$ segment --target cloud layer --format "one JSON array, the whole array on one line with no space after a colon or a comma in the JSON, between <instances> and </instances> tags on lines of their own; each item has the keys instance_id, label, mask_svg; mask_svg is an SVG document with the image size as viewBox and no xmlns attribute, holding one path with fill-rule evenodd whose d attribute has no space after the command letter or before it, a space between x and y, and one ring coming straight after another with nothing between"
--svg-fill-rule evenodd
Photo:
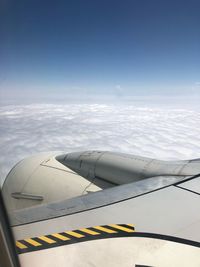
<instances>
[{"instance_id":1,"label":"cloud layer","mask_svg":"<svg viewBox=\"0 0 200 267\"><path fill-rule=\"evenodd\" d=\"M197 110L178 108L157 107L143 106L108 104L32 104L28 105L18 105L2 106L0 109L0 144L1 148L0 163L1 170L0 174L2 180L13 165L23 158L32 154L44 151L63 151L70 152L74 151L95 149L116 151L161 159L188 159L200 157L200 112Z\"/></svg>"}]
</instances>

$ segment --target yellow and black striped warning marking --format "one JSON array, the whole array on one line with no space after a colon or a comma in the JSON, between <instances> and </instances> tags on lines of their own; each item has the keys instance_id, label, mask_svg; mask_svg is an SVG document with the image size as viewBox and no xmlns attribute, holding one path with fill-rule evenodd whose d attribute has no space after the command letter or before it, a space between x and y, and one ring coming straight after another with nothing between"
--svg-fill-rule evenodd
<instances>
[{"instance_id":1,"label":"yellow and black striped warning marking","mask_svg":"<svg viewBox=\"0 0 200 267\"><path fill-rule=\"evenodd\" d=\"M35 237L25 239L16 241L16 246L18 254L29 252L46 249L64 245L74 244L75 243L87 241L107 238L120 237L124 237L129 236L133 234L135 230L133 224L112 224L108 225L98 226L87 228L82 228L78 230L68 231Z\"/></svg>"}]
</instances>

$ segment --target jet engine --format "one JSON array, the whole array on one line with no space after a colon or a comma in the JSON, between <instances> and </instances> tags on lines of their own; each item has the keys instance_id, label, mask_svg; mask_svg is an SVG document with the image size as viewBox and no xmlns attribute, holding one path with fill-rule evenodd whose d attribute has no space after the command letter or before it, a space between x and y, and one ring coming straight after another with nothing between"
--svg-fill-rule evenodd
<instances>
[{"instance_id":1,"label":"jet engine","mask_svg":"<svg viewBox=\"0 0 200 267\"><path fill-rule=\"evenodd\" d=\"M42 153L25 159L20 162L9 172L3 185L2 192L8 211L16 210L34 206L72 198L104 189L158 176L174 176L176 177L194 175L200 172L200 159L180 161L164 161L143 157L126 154L103 151L86 151L82 152L75 152L66 154L52 153Z\"/></svg>"}]
</instances>

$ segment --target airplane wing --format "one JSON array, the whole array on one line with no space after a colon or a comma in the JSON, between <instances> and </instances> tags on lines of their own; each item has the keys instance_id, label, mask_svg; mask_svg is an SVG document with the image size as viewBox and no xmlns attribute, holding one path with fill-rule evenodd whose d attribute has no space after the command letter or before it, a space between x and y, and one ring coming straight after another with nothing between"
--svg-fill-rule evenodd
<instances>
[{"instance_id":1,"label":"airplane wing","mask_svg":"<svg viewBox=\"0 0 200 267\"><path fill-rule=\"evenodd\" d=\"M81 195L70 198L16 210L10 213L10 221L16 242L16 247L20 262L22 266L64 266L87 267L91 266L130 267L152 267L187 266L200 267L200 215L198 211L200 206L200 175L185 175L178 170L180 175L159 175L136 181L106 188L102 190Z\"/></svg>"}]
</instances>

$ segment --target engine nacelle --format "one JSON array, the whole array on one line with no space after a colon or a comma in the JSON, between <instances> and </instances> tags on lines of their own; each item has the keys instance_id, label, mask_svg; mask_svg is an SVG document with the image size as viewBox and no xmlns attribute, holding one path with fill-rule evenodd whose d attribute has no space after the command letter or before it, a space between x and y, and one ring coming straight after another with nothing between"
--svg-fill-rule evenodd
<instances>
[{"instance_id":1,"label":"engine nacelle","mask_svg":"<svg viewBox=\"0 0 200 267\"><path fill-rule=\"evenodd\" d=\"M56 158L59 162L68 167L80 175L94 182L96 178L97 179L105 181L114 185L118 185L125 184L148 178L152 177L161 176L185 176L194 175L200 173L200 159L193 160L171 161L165 161L132 155L127 154L103 151L86 151L84 152L76 152L58 156Z\"/></svg>"},{"instance_id":2,"label":"engine nacelle","mask_svg":"<svg viewBox=\"0 0 200 267\"><path fill-rule=\"evenodd\" d=\"M125 184L152 177L161 176L188 176L200 173L200 160L182 161L162 161L148 158L125 154L101 151L85 151L83 152L76 152L62 155L53 153L43 153L23 160L14 167L7 176L3 186L2 191L6 206L9 211L30 207L34 205L46 204L83 195L92 192L123 184Z\"/></svg>"},{"instance_id":3,"label":"engine nacelle","mask_svg":"<svg viewBox=\"0 0 200 267\"><path fill-rule=\"evenodd\" d=\"M72 170L62 164L55 159L56 153L42 153L37 155L27 158L19 162L9 173L6 178L2 188L2 192L5 204L8 211L25 208L35 205L50 203L56 201L67 199L91 192L100 190L101 188L92 184L86 179L80 176Z\"/></svg>"}]
</instances>

